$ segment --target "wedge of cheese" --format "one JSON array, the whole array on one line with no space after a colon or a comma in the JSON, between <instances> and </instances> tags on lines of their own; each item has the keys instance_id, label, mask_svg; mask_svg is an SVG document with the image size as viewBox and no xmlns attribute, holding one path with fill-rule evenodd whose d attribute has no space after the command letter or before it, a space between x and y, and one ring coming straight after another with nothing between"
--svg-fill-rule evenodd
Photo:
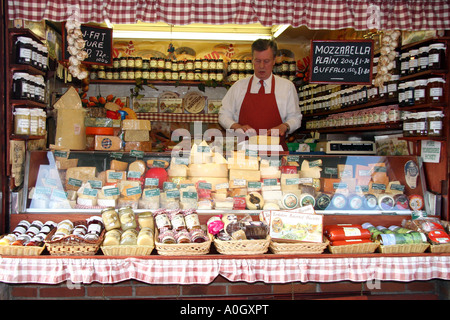
<instances>
[{"instance_id":1,"label":"wedge of cheese","mask_svg":"<svg viewBox=\"0 0 450 320\"><path fill-rule=\"evenodd\" d=\"M308 160L304 160L302 163L300 172L299 173L299 177L302 178L320 178L320 176L322 169L318 166L310 166L310 164Z\"/></svg>"},{"instance_id":2,"label":"wedge of cheese","mask_svg":"<svg viewBox=\"0 0 450 320\"><path fill-rule=\"evenodd\" d=\"M126 200L133 200L137 201L141 196L142 193L140 181L132 181L126 180L128 181L120 181L119 186L118 184L120 195L121 195L121 199Z\"/></svg>"},{"instance_id":3,"label":"wedge of cheese","mask_svg":"<svg viewBox=\"0 0 450 320\"><path fill-rule=\"evenodd\" d=\"M122 171L126 171L128 167L128 163L126 162L113 159L110 163L110 169L113 170Z\"/></svg>"}]
</instances>

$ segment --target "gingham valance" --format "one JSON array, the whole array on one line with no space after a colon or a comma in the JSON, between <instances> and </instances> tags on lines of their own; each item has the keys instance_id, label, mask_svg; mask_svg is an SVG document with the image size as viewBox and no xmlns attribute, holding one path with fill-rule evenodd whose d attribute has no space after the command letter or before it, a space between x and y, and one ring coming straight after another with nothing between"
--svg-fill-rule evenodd
<instances>
[{"instance_id":1,"label":"gingham valance","mask_svg":"<svg viewBox=\"0 0 450 320\"><path fill-rule=\"evenodd\" d=\"M425 30L443 30L450 29L450 0L289 0L131 0L8 0L8 9L9 19L22 19L34 21L48 20L59 21L67 21L72 12L67 8L78 5L80 9L80 22L85 23L93 22L100 23L107 19L116 24L132 24L139 20L150 23L163 22L175 25L184 25L193 23L212 24L239 24L260 23L265 26L271 26L277 24L289 24L295 27L304 25L311 29L330 29L353 28L357 30L378 29Z\"/></svg>"}]
</instances>

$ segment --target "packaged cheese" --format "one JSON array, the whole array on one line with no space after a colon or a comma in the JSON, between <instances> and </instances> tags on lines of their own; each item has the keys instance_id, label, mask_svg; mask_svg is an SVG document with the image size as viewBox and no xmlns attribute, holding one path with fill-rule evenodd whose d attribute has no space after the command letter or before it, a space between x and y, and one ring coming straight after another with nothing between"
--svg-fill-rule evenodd
<instances>
[{"instance_id":1,"label":"packaged cheese","mask_svg":"<svg viewBox=\"0 0 450 320\"><path fill-rule=\"evenodd\" d=\"M124 136L124 141L128 142L131 141L140 141L138 142L145 141L150 141L150 134L148 130L126 130Z\"/></svg>"},{"instance_id":2,"label":"packaged cheese","mask_svg":"<svg viewBox=\"0 0 450 320\"><path fill-rule=\"evenodd\" d=\"M127 141L129 142L125 142L124 152L130 152L133 150L141 151L146 152L151 152L152 150L152 142L150 141Z\"/></svg>"},{"instance_id":3,"label":"packaged cheese","mask_svg":"<svg viewBox=\"0 0 450 320\"><path fill-rule=\"evenodd\" d=\"M122 141L119 137L115 136L106 136L96 135L95 138L95 144L94 148L95 150L104 151L117 151L121 150L122 145Z\"/></svg>"},{"instance_id":4,"label":"packaged cheese","mask_svg":"<svg viewBox=\"0 0 450 320\"><path fill-rule=\"evenodd\" d=\"M122 122L122 130L126 131L129 130L145 130L150 131L151 129L151 125L150 120L144 120L128 119L124 119Z\"/></svg>"}]
</instances>

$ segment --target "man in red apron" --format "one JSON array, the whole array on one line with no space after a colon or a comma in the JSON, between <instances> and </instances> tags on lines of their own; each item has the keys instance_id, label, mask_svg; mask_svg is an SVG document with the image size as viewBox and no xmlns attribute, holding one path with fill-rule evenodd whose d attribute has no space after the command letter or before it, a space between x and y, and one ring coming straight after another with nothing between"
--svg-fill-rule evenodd
<instances>
[{"instance_id":1,"label":"man in red apron","mask_svg":"<svg viewBox=\"0 0 450 320\"><path fill-rule=\"evenodd\" d=\"M219 123L226 129L242 130L249 135L255 130L257 134L266 135L279 136L281 144L284 150L288 150L285 140L286 133L291 133L300 127L302 116L298 104L298 97L295 87L292 82L272 74L272 70L275 63L275 59L277 51L277 46L275 42L271 40L258 39L252 45L252 59L254 70L254 75L238 81L231 87L222 101L222 107L219 113Z\"/></svg>"}]
</instances>

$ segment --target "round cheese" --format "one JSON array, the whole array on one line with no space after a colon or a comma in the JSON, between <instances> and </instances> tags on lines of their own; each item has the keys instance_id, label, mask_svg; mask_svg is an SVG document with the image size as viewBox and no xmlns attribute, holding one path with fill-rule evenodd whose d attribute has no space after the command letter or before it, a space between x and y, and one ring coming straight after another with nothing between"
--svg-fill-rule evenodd
<instances>
[{"instance_id":1,"label":"round cheese","mask_svg":"<svg viewBox=\"0 0 450 320\"><path fill-rule=\"evenodd\" d=\"M246 197L246 205L249 210L260 210L263 208L264 204L264 200L261 194L257 192L250 192Z\"/></svg>"}]
</instances>

